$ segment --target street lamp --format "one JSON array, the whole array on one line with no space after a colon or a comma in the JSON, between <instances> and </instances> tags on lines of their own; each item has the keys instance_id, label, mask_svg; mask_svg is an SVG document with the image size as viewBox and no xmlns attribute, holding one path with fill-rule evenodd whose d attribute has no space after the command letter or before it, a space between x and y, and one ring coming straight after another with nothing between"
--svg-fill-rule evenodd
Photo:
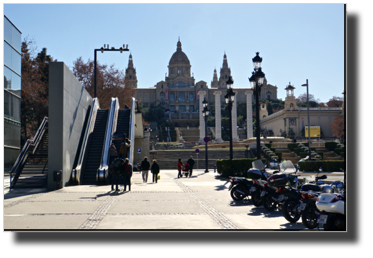
<instances>
[{"instance_id":1,"label":"street lamp","mask_svg":"<svg viewBox=\"0 0 373 258\"><path fill-rule=\"evenodd\" d=\"M308 79L306 79L306 83L301 85L304 87L307 87L307 107L308 123L308 139L309 155L309 159L311 159L311 150L310 135L311 131L310 133L310 123L309 106L309 94Z\"/></svg>"},{"instance_id":2,"label":"street lamp","mask_svg":"<svg viewBox=\"0 0 373 258\"><path fill-rule=\"evenodd\" d=\"M207 118L209 115L208 104L208 100L207 102L206 97L202 102L203 106L203 110L202 113L204 118L205 126L205 139L207 136ZM208 142L206 138L205 140L205 173L209 172L208 169Z\"/></svg>"},{"instance_id":3,"label":"street lamp","mask_svg":"<svg viewBox=\"0 0 373 258\"><path fill-rule=\"evenodd\" d=\"M259 106L259 95L264 82L265 75L261 70L261 65L262 59L259 55L259 52L257 52L255 57L252 59L254 67L254 72L252 72L252 76L249 79L250 82L256 98L256 134L257 156L257 160L261 159L260 135L260 127Z\"/></svg>"},{"instance_id":4,"label":"street lamp","mask_svg":"<svg viewBox=\"0 0 373 258\"><path fill-rule=\"evenodd\" d=\"M121 54L124 51L129 51L128 47L128 43L127 45L123 44L123 47L118 48L120 49L115 49L113 46L110 50L109 45L110 44L104 44L104 47L102 47L99 49L94 49L94 98L98 97L97 96L97 74L96 70L97 66L97 51L101 51L101 53L104 53L104 51L120 51Z\"/></svg>"},{"instance_id":5,"label":"street lamp","mask_svg":"<svg viewBox=\"0 0 373 258\"><path fill-rule=\"evenodd\" d=\"M232 130L233 132L232 125L232 111L233 103L235 99L235 94L233 91L232 86L234 82L231 77L230 75L228 81L226 81L227 87L227 93L225 96L225 100L227 105L228 105L230 117L229 124L230 122L230 160L234 159L233 158L233 141Z\"/></svg>"}]
</instances>

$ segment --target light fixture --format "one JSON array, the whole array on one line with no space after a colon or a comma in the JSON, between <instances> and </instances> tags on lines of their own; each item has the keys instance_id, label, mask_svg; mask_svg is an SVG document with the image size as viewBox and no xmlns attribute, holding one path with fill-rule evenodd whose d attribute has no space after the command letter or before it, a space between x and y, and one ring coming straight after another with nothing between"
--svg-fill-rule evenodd
<instances>
[{"instance_id":1,"label":"light fixture","mask_svg":"<svg viewBox=\"0 0 373 258\"><path fill-rule=\"evenodd\" d=\"M254 69L255 71L259 69L260 68L261 68L262 59L259 55L259 52L256 52L256 56L252 59L254 67Z\"/></svg>"}]
</instances>

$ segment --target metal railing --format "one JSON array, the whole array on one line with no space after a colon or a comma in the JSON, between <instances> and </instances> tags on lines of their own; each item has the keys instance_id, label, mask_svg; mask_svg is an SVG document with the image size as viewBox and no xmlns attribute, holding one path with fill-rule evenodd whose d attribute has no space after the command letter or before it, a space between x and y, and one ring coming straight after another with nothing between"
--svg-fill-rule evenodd
<instances>
[{"instance_id":1,"label":"metal railing","mask_svg":"<svg viewBox=\"0 0 373 258\"><path fill-rule=\"evenodd\" d=\"M136 99L134 98L132 98L131 105L130 123L129 132L129 139L131 142L131 144L128 157L129 159L129 163L133 165L134 149L135 141L134 143L135 137L135 124L136 120L135 117L136 103Z\"/></svg>"},{"instance_id":2,"label":"metal railing","mask_svg":"<svg viewBox=\"0 0 373 258\"><path fill-rule=\"evenodd\" d=\"M117 122L119 107L119 102L118 98L111 98L111 100L108 118L106 128L102 151L100 167L98 169L96 175L96 182L98 183L105 182L108 176L108 169L110 156L109 153L109 148L111 144L112 140L112 136L115 131L117 126Z\"/></svg>"},{"instance_id":3,"label":"metal railing","mask_svg":"<svg viewBox=\"0 0 373 258\"><path fill-rule=\"evenodd\" d=\"M35 135L33 139L34 140L28 139L26 142L23 147L12 168L9 173L10 173L10 188L13 188L15 185L23 168L24 164L27 160L30 148L31 147L33 148L31 152L33 154L34 154L44 134L48 121L48 117L44 117L44 118Z\"/></svg>"},{"instance_id":4,"label":"metal railing","mask_svg":"<svg viewBox=\"0 0 373 258\"><path fill-rule=\"evenodd\" d=\"M89 116L88 121L83 138L83 140L77 164L77 166L72 170L71 179L73 183L80 184L81 175L81 171L85 155L89 137L93 131L97 115L97 112L100 107L98 98L94 98L91 105L91 108Z\"/></svg>"}]
</instances>

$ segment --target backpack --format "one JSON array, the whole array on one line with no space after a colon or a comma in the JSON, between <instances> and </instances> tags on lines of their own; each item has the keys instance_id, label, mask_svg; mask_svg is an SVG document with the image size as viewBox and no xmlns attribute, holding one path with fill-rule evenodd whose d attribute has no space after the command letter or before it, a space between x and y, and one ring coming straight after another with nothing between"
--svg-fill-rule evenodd
<instances>
[{"instance_id":1,"label":"backpack","mask_svg":"<svg viewBox=\"0 0 373 258\"><path fill-rule=\"evenodd\" d=\"M110 174L114 174L119 173L119 169L121 165L123 160L121 158L117 158L110 164L109 168L109 172Z\"/></svg>"}]
</instances>

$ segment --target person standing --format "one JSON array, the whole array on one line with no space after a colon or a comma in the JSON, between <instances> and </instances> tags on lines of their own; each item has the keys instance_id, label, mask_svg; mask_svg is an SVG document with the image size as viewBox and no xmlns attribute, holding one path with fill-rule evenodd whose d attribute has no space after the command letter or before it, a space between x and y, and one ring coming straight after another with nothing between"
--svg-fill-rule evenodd
<instances>
[{"instance_id":1,"label":"person standing","mask_svg":"<svg viewBox=\"0 0 373 258\"><path fill-rule=\"evenodd\" d=\"M129 190L130 192L131 190L131 179L133 171L132 170L132 166L129 162L129 160L130 159L126 158L124 163L122 164L121 169L121 173L124 178L124 190L125 192L128 184Z\"/></svg>"},{"instance_id":2,"label":"person standing","mask_svg":"<svg viewBox=\"0 0 373 258\"><path fill-rule=\"evenodd\" d=\"M110 159L109 166L114 160L114 159L118 157L118 153L114 143L113 142L109 148Z\"/></svg>"},{"instance_id":3,"label":"person standing","mask_svg":"<svg viewBox=\"0 0 373 258\"><path fill-rule=\"evenodd\" d=\"M125 142L126 141L122 140L119 153L121 159L122 158L123 159L124 158L125 148Z\"/></svg>"},{"instance_id":4,"label":"person standing","mask_svg":"<svg viewBox=\"0 0 373 258\"><path fill-rule=\"evenodd\" d=\"M183 163L182 164L180 157L177 164L178 174L178 178L182 177L181 171L183 166L184 166Z\"/></svg>"},{"instance_id":5,"label":"person standing","mask_svg":"<svg viewBox=\"0 0 373 258\"><path fill-rule=\"evenodd\" d=\"M142 175L143 183L147 183L148 176L148 172L150 167L150 164L148 160L147 162L147 158L146 156L142 162L141 161L141 165Z\"/></svg>"},{"instance_id":6,"label":"person standing","mask_svg":"<svg viewBox=\"0 0 373 258\"><path fill-rule=\"evenodd\" d=\"M190 157L187 161L188 165L189 163L190 168L189 177L193 176L192 175L193 167L195 163L195 162L192 156L190 156Z\"/></svg>"},{"instance_id":7,"label":"person standing","mask_svg":"<svg viewBox=\"0 0 373 258\"><path fill-rule=\"evenodd\" d=\"M125 158L128 158L129 150L130 150L131 142L128 138L126 138L125 143Z\"/></svg>"},{"instance_id":8,"label":"person standing","mask_svg":"<svg viewBox=\"0 0 373 258\"><path fill-rule=\"evenodd\" d=\"M112 181L111 188L112 192L114 189L114 185L116 185L116 190L114 191L118 191L120 190L118 185L119 181L120 168L124 162L124 160L117 158L110 164L109 169L109 173L111 176L111 183Z\"/></svg>"},{"instance_id":9,"label":"person standing","mask_svg":"<svg viewBox=\"0 0 373 258\"><path fill-rule=\"evenodd\" d=\"M157 178L160 168L159 170L159 165L158 165L156 160L154 158L153 163L151 167L151 171L153 180L153 184L154 182L157 183Z\"/></svg>"}]
</instances>

